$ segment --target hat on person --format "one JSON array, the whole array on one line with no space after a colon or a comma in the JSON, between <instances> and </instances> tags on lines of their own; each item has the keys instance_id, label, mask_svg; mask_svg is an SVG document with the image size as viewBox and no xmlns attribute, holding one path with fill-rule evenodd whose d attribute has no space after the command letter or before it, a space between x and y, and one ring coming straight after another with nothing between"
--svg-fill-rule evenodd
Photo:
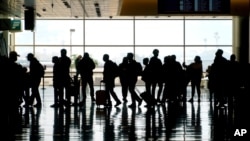
<instances>
[{"instance_id":1,"label":"hat on person","mask_svg":"<svg viewBox=\"0 0 250 141\"><path fill-rule=\"evenodd\" d=\"M11 56L15 57L13 56L17 57L18 56L19 58L20 55L16 53L18 52L15 51L11 51L9 54L9 56Z\"/></svg>"}]
</instances>

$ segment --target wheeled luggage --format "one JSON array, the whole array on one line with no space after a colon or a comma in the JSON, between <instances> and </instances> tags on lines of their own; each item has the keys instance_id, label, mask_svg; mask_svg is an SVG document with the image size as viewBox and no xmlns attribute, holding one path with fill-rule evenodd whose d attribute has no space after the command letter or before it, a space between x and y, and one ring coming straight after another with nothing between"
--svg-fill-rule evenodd
<instances>
[{"instance_id":1,"label":"wheeled luggage","mask_svg":"<svg viewBox=\"0 0 250 141\"><path fill-rule=\"evenodd\" d=\"M74 104L77 104L79 99L80 91L80 79L78 77L74 76L75 77L71 78L70 87L69 86L70 94L70 95L74 97Z\"/></svg>"},{"instance_id":2,"label":"wheeled luggage","mask_svg":"<svg viewBox=\"0 0 250 141\"><path fill-rule=\"evenodd\" d=\"M96 91L96 105L99 106L103 105L104 107L106 104L106 94L104 89L102 89L102 83L104 82L100 82L100 89Z\"/></svg>"}]
</instances>

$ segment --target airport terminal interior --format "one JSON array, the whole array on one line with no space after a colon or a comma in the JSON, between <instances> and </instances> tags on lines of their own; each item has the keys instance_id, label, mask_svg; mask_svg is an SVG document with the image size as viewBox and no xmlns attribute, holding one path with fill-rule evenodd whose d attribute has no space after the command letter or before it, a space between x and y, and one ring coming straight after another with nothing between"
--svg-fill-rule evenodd
<instances>
[{"instance_id":1,"label":"airport terminal interior","mask_svg":"<svg viewBox=\"0 0 250 141\"><path fill-rule=\"evenodd\" d=\"M1 136L10 141L249 141L249 122L250 58L250 0L114 0L7 0L0 3L0 58L9 57L9 53L13 51L17 53L17 63L29 71L29 61L26 56L31 52L44 67L45 73L40 82L39 91L41 98L41 106L32 105L26 106L23 98L14 116L6 114L5 119L1 121L3 125ZM130 106L132 102L131 92L128 92L127 101L123 101L120 79L116 76L114 90L122 103L116 106L116 101L111 97L112 105L98 105L90 96L90 87L86 89L87 96L84 104L79 104L83 98L80 74L78 78L80 85L77 90L77 96L71 95L70 102L62 106L50 106L54 104L53 67L52 57L59 57L62 49L66 50L71 62L69 75L72 79L76 74L76 67L75 60L87 52L94 61L95 65L93 77L95 93L106 88L100 83L103 78L104 65L103 54L109 54L111 60L119 65L128 53L134 53L134 59L144 67L143 60L152 57L154 48L159 50L159 59L164 63L164 58L168 56L175 56L177 61L185 68L183 64L191 64L196 56L200 56L202 63L202 79L200 84L201 92L199 98L196 91L193 100L189 101L192 96L191 82L186 85L186 96L182 94L174 100L168 98L151 106L144 100L140 101L134 106ZM231 55L235 55L237 61L245 67L241 73L241 85L238 90L231 92L232 88L227 85L223 104L219 103L218 96L210 88L208 75L209 69L214 62L217 50L223 51L223 57L230 61ZM134 91L143 99L142 93L146 91L145 83L139 75ZM6 76L1 73L1 85ZM229 82L233 76L225 76ZM162 91L159 97L163 99L164 91ZM11 108L6 108L5 113L14 113L6 110ZM156 93L160 90L157 84ZM4 102L1 107L5 108ZM0 85L1 90L5 88Z\"/></svg>"}]
</instances>

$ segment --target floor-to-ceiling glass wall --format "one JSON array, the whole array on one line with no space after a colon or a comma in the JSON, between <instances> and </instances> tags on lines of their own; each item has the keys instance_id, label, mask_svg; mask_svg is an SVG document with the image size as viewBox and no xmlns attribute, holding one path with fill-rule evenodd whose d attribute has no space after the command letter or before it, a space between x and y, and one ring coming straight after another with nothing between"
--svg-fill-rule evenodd
<instances>
[{"instance_id":1,"label":"floor-to-ceiling glass wall","mask_svg":"<svg viewBox=\"0 0 250 141\"><path fill-rule=\"evenodd\" d=\"M92 18L69 20L62 19L52 20L37 20L34 32L26 31L15 33L15 50L21 55L18 59L19 62L24 65L28 64L26 56L31 51L43 64L47 66L46 74L51 76L52 66L51 58L54 56L60 56L60 49L65 48L72 60L72 65L71 70L73 75L75 71L74 64L74 60L78 55L82 55L84 51L89 53L91 57L95 60L97 66L95 70L97 76L96 80L100 80L103 64L102 57L104 53L110 54L110 59L114 61L118 64L121 63L123 57L129 52L135 53L135 59L142 63L143 58L152 56L152 50L156 48L160 50L159 58L163 60L164 57L168 55L176 55L177 60L181 63L185 61L187 65L193 61L194 56L199 55L203 61L203 66L204 72L213 61L215 51L219 48L224 50L224 56L228 59L232 52L232 17L184 17L180 16L164 17L158 16L160 17L113 17L112 19L108 18Z\"/></svg>"}]
</instances>

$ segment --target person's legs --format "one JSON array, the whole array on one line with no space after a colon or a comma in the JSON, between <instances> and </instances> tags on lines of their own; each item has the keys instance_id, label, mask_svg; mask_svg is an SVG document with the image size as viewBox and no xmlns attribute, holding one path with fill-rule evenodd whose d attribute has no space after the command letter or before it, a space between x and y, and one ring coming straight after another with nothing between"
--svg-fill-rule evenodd
<instances>
[{"instance_id":1,"label":"person's legs","mask_svg":"<svg viewBox=\"0 0 250 141\"><path fill-rule=\"evenodd\" d=\"M109 83L105 83L105 87L106 101L107 101L106 106L112 106L112 104L110 96L110 90L111 88Z\"/></svg>"},{"instance_id":2,"label":"person's legs","mask_svg":"<svg viewBox=\"0 0 250 141\"><path fill-rule=\"evenodd\" d=\"M32 86L32 94L34 98L33 99L33 103L35 98L37 102L38 103L34 106L40 107L41 105L41 99L39 91L40 80L42 79L38 79L36 80L35 80Z\"/></svg>"},{"instance_id":3,"label":"person's legs","mask_svg":"<svg viewBox=\"0 0 250 141\"><path fill-rule=\"evenodd\" d=\"M117 106L121 104L121 102L114 91L114 89L112 87L110 90L111 97L112 96L116 102L116 105L114 106Z\"/></svg>"},{"instance_id":4,"label":"person's legs","mask_svg":"<svg viewBox=\"0 0 250 141\"><path fill-rule=\"evenodd\" d=\"M86 92L87 82L84 78L80 79L82 80L82 88L81 86L82 94L82 101L79 103L82 104L86 102Z\"/></svg>"},{"instance_id":5,"label":"person's legs","mask_svg":"<svg viewBox=\"0 0 250 141\"><path fill-rule=\"evenodd\" d=\"M90 92L91 100L94 101L95 101L94 93L94 89L93 78L91 77L88 81L89 86L90 88ZM86 89L86 88L85 87L85 89Z\"/></svg>"},{"instance_id":6,"label":"person's legs","mask_svg":"<svg viewBox=\"0 0 250 141\"><path fill-rule=\"evenodd\" d=\"M193 81L191 81L191 97L189 101L189 102L193 102L193 100L195 92L195 85Z\"/></svg>"},{"instance_id":7,"label":"person's legs","mask_svg":"<svg viewBox=\"0 0 250 141\"><path fill-rule=\"evenodd\" d=\"M122 89L122 93L123 101L126 102L127 102L127 98L128 88L128 83L124 82L122 82L121 85Z\"/></svg>"},{"instance_id":8,"label":"person's legs","mask_svg":"<svg viewBox=\"0 0 250 141\"><path fill-rule=\"evenodd\" d=\"M157 102L161 102L161 99L160 101L161 97L161 96L163 88L163 83L162 82L158 82L158 89L159 87L157 97Z\"/></svg>"},{"instance_id":9,"label":"person's legs","mask_svg":"<svg viewBox=\"0 0 250 141\"><path fill-rule=\"evenodd\" d=\"M201 88L200 90L201 85L200 87L200 81L199 81L195 84L196 86L198 98L198 102L200 102Z\"/></svg>"}]
</instances>

